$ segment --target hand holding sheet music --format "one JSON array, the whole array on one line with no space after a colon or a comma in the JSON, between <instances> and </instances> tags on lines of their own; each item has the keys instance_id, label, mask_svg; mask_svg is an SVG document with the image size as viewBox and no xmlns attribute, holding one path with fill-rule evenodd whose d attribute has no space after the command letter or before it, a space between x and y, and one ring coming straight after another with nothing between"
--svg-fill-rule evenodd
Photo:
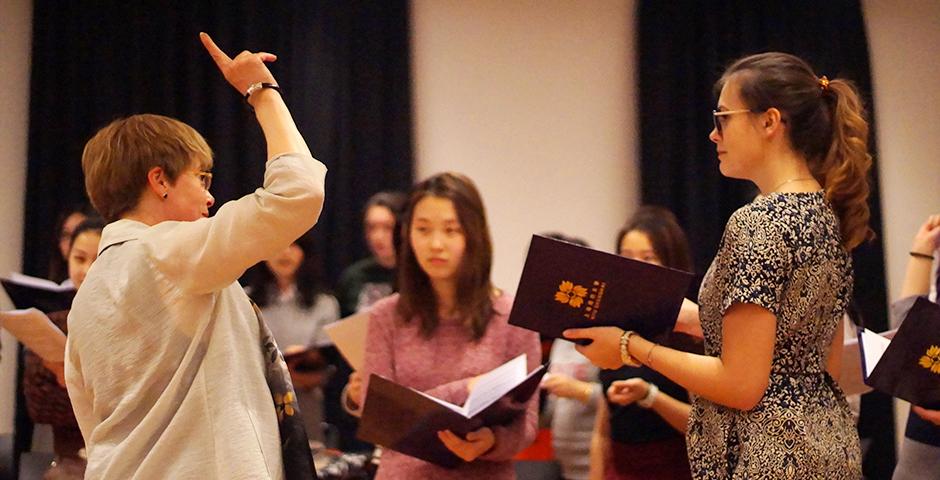
<instances>
[{"instance_id":1,"label":"hand holding sheet music","mask_svg":"<svg viewBox=\"0 0 940 480\"><path fill-rule=\"evenodd\" d=\"M0 324L22 343L45 361L51 363L60 363L64 361L66 338L65 334L43 313L35 308L0 312Z\"/></svg>"},{"instance_id":2,"label":"hand holding sheet music","mask_svg":"<svg viewBox=\"0 0 940 480\"><path fill-rule=\"evenodd\" d=\"M358 432L358 438L381 445L387 448L449 468L456 467L476 450L456 442L449 442L467 457L459 456L443 442L438 432L448 431L465 438L464 442L480 445L485 444L486 432L480 432L481 428L508 424L525 412L525 403L536 391L546 367L541 366L526 374L526 355L523 354L489 372L478 377L464 405L458 406L416 390L395 383L380 376L371 374Z\"/></svg>"}]
</instances>

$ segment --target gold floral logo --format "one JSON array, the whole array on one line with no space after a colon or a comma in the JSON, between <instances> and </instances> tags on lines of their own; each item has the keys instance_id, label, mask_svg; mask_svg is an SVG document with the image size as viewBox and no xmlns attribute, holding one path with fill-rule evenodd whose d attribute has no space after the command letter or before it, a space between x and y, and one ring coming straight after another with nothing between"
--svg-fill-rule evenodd
<instances>
[{"instance_id":1,"label":"gold floral logo","mask_svg":"<svg viewBox=\"0 0 940 480\"><path fill-rule=\"evenodd\" d=\"M588 293L588 289L580 285L576 285L572 282L568 281L562 281L559 286L558 290L555 294L554 299L560 303L569 305L575 308L580 308L584 302L584 300Z\"/></svg>"},{"instance_id":2,"label":"gold floral logo","mask_svg":"<svg viewBox=\"0 0 940 480\"><path fill-rule=\"evenodd\" d=\"M919 365L927 369L936 374L940 374L940 347L933 345L928 348L926 354L920 358Z\"/></svg>"}]
</instances>

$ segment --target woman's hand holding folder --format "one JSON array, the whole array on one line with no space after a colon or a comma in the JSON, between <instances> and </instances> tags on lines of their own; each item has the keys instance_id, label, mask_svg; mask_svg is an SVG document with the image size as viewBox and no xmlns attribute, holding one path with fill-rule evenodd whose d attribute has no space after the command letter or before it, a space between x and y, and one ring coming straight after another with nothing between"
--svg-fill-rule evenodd
<instances>
[{"instance_id":1,"label":"woman's hand holding folder","mask_svg":"<svg viewBox=\"0 0 940 480\"><path fill-rule=\"evenodd\" d=\"M471 462L488 452L495 444L495 435L491 429L486 426L481 429L468 433L465 440L448 430L438 432L438 437L447 448L460 458L467 462Z\"/></svg>"}]
</instances>

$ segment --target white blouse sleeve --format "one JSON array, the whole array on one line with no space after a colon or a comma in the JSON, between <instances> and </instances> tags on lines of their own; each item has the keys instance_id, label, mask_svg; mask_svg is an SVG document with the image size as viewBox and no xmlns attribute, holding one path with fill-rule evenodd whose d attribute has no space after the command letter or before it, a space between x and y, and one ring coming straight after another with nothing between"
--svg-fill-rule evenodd
<instances>
[{"instance_id":1,"label":"white blouse sleeve","mask_svg":"<svg viewBox=\"0 0 940 480\"><path fill-rule=\"evenodd\" d=\"M326 166L306 154L288 153L274 157L266 163L263 186L251 194L224 204L213 217L190 222L163 222L150 229L141 239L156 269L182 290L190 293L199 294L220 290L238 279L247 268L283 249L316 224L324 202Z\"/></svg>"}]
</instances>

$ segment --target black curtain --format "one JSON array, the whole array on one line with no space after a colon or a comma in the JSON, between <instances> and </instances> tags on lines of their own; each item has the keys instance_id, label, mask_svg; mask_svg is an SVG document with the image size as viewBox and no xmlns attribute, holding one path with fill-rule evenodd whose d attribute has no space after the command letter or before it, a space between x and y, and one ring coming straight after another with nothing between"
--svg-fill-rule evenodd
<instances>
[{"instance_id":1,"label":"black curtain","mask_svg":"<svg viewBox=\"0 0 940 480\"><path fill-rule=\"evenodd\" d=\"M331 281L345 266L366 255L361 226L361 208L370 195L382 189L408 189L413 173L408 1L404 0L360 1L163 1L123 2L35 0L34 13L27 186L26 190L24 272L44 277L55 240L54 224L59 211L85 199L80 157L85 143L98 129L114 119L138 113L156 113L178 118L202 132L215 152L213 192L218 205L248 193L261 184L266 152L261 131L241 97L226 83L198 40L198 31L208 32L231 57L243 50L275 52L280 60L270 65L296 122L315 156L328 166L326 206L313 235Z\"/></svg>"},{"instance_id":2,"label":"black curtain","mask_svg":"<svg viewBox=\"0 0 940 480\"><path fill-rule=\"evenodd\" d=\"M810 1L766 2L715 0L705 2L690 0L666 2L640 1L638 15L638 46L642 196L644 203L663 205L674 211L692 238L696 269L703 273L715 253L725 224L732 212L751 200L757 192L750 183L723 178L718 170L714 144L707 137L712 128L711 112L717 102L712 87L726 66L741 56L764 51L783 51L802 57L813 65L819 75L853 79L862 92L872 118L871 152L875 152L872 89L866 33L860 5L857 1L814 2ZM888 329L882 240L882 219L877 168L871 169L871 226L879 236L853 253L855 280L854 300L868 327L878 331ZM864 442L871 441L863 468L869 478L889 478L895 462L893 417L891 399L878 393L864 395L859 430Z\"/></svg>"},{"instance_id":3,"label":"black curtain","mask_svg":"<svg viewBox=\"0 0 940 480\"><path fill-rule=\"evenodd\" d=\"M36 0L34 10L28 171L26 200L24 270L30 274L44 276L54 237L53 224L58 211L85 198L80 160L85 141L110 120L137 113L157 113L177 118L193 126L206 137L215 154L213 192L219 205L260 187L266 157L263 137L244 101L224 80L198 41L198 32L206 30L231 57L244 49L277 53L280 60L270 65L297 123L316 158L327 164L327 204L314 233L331 279L346 265L366 254L361 228L361 207L371 194L382 189L407 189L412 181L412 139L408 1L360 1L120 2Z\"/></svg>"}]
</instances>

